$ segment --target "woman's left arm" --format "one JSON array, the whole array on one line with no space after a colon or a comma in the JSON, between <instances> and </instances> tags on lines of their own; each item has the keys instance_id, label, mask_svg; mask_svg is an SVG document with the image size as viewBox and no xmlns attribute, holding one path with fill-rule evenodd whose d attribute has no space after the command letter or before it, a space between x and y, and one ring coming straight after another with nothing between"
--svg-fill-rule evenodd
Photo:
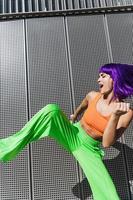
<instances>
[{"instance_id":1,"label":"woman's left arm","mask_svg":"<svg viewBox=\"0 0 133 200\"><path fill-rule=\"evenodd\" d=\"M116 140L120 137L127 128L132 120L133 118L133 110L129 109L129 104L125 103L117 103L116 108L115 108L113 113L112 114L104 131L102 142L103 147L107 148L114 144Z\"/></svg>"}]
</instances>

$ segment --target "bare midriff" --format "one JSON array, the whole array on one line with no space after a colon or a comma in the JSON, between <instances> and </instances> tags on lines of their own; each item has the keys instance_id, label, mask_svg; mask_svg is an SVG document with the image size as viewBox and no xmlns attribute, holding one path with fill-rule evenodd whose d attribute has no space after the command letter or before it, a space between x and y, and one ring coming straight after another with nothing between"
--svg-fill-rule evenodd
<instances>
[{"instance_id":1,"label":"bare midriff","mask_svg":"<svg viewBox=\"0 0 133 200\"><path fill-rule=\"evenodd\" d=\"M91 128L92 127L87 126L89 125L85 126L87 125L81 120L80 119L80 124L83 129L84 129L86 133L92 137L93 139L97 140L102 141L102 136L96 134Z\"/></svg>"}]
</instances>

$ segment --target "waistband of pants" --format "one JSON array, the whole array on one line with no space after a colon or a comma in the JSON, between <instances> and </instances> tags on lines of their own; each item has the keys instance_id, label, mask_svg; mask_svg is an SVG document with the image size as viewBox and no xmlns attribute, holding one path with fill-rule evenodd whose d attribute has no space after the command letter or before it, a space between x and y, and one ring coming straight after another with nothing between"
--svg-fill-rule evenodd
<instances>
[{"instance_id":1,"label":"waistband of pants","mask_svg":"<svg viewBox=\"0 0 133 200\"><path fill-rule=\"evenodd\" d=\"M85 141L90 143L94 146L99 146L101 142L97 140L96 140L93 138L88 134L87 135L87 131L86 133L85 131L82 127L79 121L73 124L73 125L77 127L79 130L79 137Z\"/></svg>"}]
</instances>

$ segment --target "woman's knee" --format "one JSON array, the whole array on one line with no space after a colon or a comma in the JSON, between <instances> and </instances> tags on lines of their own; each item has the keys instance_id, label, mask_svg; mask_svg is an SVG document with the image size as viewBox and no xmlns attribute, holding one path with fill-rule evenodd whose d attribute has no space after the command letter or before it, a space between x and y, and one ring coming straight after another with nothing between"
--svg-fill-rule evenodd
<instances>
[{"instance_id":1,"label":"woman's knee","mask_svg":"<svg viewBox=\"0 0 133 200\"><path fill-rule=\"evenodd\" d=\"M46 111L47 110L49 112L56 111L60 111L61 110L59 106L60 105L54 104L50 103L52 104L48 104L44 107Z\"/></svg>"}]
</instances>

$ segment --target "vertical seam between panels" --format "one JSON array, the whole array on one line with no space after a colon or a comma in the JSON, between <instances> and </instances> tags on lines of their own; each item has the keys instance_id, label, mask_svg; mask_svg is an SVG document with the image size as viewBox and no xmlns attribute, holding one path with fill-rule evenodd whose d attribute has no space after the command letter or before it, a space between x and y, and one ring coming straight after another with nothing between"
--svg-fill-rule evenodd
<instances>
[{"instance_id":1,"label":"vertical seam between panels","mask_svg":"<svg viewBox=\"0 0 133 200\"><path fill-rule=\"evenodd\" d=\"M68 74L69 86L70 95L71 105L71 111L74 112L75 106L74 88L73 79L72 71L71 56L70 52L69 39L68 28L67 17L64 17L64 27L65 43L66 51L67 67ZM77 175L77 179L79 182L80 183L83 178L82 173L82 171L77 161L76 160L76 165L78 173ZM81 185L79 189L79 193L80 193L81 200L84 200L83 190L83 186Z\"/></svg>"},{"instance_id":2,"label":"vertical seam between panels","mask_svg":"<svg viewBox=\"0 0 133 200\"><path fill-rule=\"evenodd\" d=\"M25 19L24 22L24 46L25 62L25 69L26 85L25 83L26 89L26 100L27 116L27 120L29 121L31 115L30 106L30 93L29 78L29 74L28 70L29 66L28 57L28 50L27 33L27 24ZM34 193L33 186L33 175L32 171L33 166L32 159L32 147L30 143L28 146L28 165L29 177L30 193L30 200L31 200L35 199L33 198L34 196L33 191Z\"/></svg>"},{"instance_id":3,"label":"vertical seam between panels","mask_svg":"<svg viewBox=\"0 0 133 200\"><path fill-rule=\"evenodd\" d=\"M105 34L106 43L107 47L108 56L109 62L113 62L112 50L111 45L109 32L108 27L107 16L105 15L107 14L103 15L103 22Z\"/></svg>"}]
</instances>

